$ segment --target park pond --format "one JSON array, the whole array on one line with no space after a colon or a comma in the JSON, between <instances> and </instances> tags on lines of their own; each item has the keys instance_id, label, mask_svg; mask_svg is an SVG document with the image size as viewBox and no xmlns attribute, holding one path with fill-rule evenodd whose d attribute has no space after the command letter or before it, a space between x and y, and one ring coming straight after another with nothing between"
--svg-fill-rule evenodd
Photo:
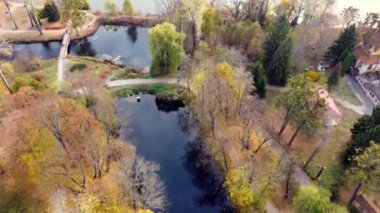
<instances>
[{"instance_id":1,"label":"park pond","mask_svg":"<svg viewBox=\"0 0 380 213\"><path fill-rule=\"evenodd\" d=\"M117 111L120 118L125 121L122 125L121 131L121 135L125 140L130 141L135 144L138 154L160 165L159 175L165 183L168 201L168 212L194 213L199 212L226 212L231 211L227 203L229 203L225 191L222 189L219 178L214 174L210 172L210 163L205 163L205 155L200 148L200 142L194 129L190 123L190 113L186 107L175 109L157 104L154 95L141 95L141 102L137 102L135 97L119 99L117 103ZM127 119L125 115L129 115Z\"/></svg>"},{"instance_id":2,"label":"park pond","mask_svg":"<svg viewBox=\"0 0 380 213\"><path fill-rule=\"evenodd\" d=\"M109 25L105 26L101 26L93 36L71 42L69 49L69 55L90 56L107 59L111 59L118 63L124 64L137 69L144 69L150 66L151 60L149 49L150 48L148 36L148 28L129 26L112 26ZM33 43L21 44L14 44L13 59L22 58L28 58L39 57L43 59L57 58L61 47L61 42L55 41L48 42Z\"/></svg>"}]
</instances>

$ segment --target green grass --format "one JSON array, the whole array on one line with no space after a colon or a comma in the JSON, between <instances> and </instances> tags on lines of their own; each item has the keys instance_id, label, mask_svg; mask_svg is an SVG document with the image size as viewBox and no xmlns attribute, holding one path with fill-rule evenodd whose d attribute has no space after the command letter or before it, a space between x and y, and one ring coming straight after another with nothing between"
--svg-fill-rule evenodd
<instances>
[{"instance_id":1,"label":"green grass","mask_svg":"<svg viewBox=\"0 0 380 213\"><path fill-rule=\"evenodd\" d=\"M146 92L150 94L165 93L172 93L177 91L178 87L177 85L167 84L161 83L157 83L155 84L147 84L137 85L131 86L127 88L117 90L113 93L118 97L126 97L142 92Z\"/></svg>"},{"instance_id":2,"label":"green grass","mask_svg":"<svg viewBox=\"0 0 380 213\"><path fill-rule=\"evenodd\" d=\"M340 187L345 183L346 179L345 173L344 169L340 166L327 166L329 167L325 167L325 169L321 175L316 182L322 187L329 190L332 193L334 201L339 199L339 195ZM315 177L319 171L321 167L316 166L312 164L310 164L307 169L308 174L312 177Z\"/></svg>"},{"instance_id":3,"label":"green grass","mask_svg":"<svg viewBox=\"0 0 380 213\"><path fill-rule=\"evenodd\" d=\"M332 94L337 97L338 97L346 101L356 105L360 105L361 104L352 90L345 79L340 79L340 80L337 86L333 89Z\"/></svg>"},{"instance_id":4,"label":"green grass","mask_svg":"<svg viewBox=\"0 0 380 213\"><path fill-rule=\"evenodd\" d=\"M272 106L274 106L274 102L276 98L277 97L283 93L282 91L276 90L267 89L266 92L266 97L264 99L267 105Z\"/></svg>"},{"instance_id":5,"label":"green grass","mask_svg":"<svg viewBox=\"0 0 380 213\"><path fill-rule=\"evenodd\" d=\"M190 96L189 91L185 88L177 85L161 83L157 83L155 84L149 84L137 85L131 86L127 88L116 90L113 92L114 96L121 98L124 97L128 97L141 92L145 92L150 94L154 94L161 97L161 98L169 100L180 100L184 102L186 104L190 103Z\"/></svg>"},{"instance_id":6,"label":"green grass","mask_svg":"<svg viewBox=\"0 0 380 213\"><path fill-rule=\"evenodd\" d=\"M57 61L55 60L48 60L43 62L43 68L40 69L32 72L15 72L11 74L10 79L9 79L11 83L18 77L22 77L27 79L31 79L33 75L42 75L45 79L46 83L49 87L55 84L55 83L57 79Z\"/></svg>"}]
</instances>

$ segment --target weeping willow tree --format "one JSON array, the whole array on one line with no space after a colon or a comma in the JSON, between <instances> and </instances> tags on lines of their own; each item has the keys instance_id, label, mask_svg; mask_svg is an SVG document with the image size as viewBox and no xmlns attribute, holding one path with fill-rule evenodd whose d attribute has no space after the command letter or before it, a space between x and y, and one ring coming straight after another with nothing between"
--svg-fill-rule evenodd
<instances>
[{"instance_id":1,"label":"weeping willow tree","mask_svg":"<svg viewBox=\"0 0 380 213\"><path fill-rule=\"evenodd\" d=\"M176 32L176 27L172 24L165 22L154 27L149 30L150 50L152 58L153 58L150 72L152 76L158 76L176 72L181 62L182 57L184 52L183 45L184 38L184 34Z\"/></svg>"}]
</instances>

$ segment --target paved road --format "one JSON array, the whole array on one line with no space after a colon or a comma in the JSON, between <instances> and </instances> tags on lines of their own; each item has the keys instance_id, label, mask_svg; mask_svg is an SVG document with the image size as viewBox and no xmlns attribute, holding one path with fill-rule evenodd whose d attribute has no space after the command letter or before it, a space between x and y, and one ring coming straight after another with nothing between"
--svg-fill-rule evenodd
<instances>
[{"instance_id":1,"label":"paved road","mask_svg":"<svg viewBox=\"0 0 380 213\"><path fill-rule=\"evenodd\" d=\"M362 106L360 106L362 111L362 114L372 114L372 111L374 107L372 103L369 99L365 94L363 90L356 80L351 75L347 75L346 74L345 79L352 90L356 96L362 104ZM356 108L358 108L358 106L353 105L353 110ZM349 107L351 105L349 104L345 104Z\"/></svg>"},{"instance_id":2,"label":"paved road","mask_svg":"<svg viewBox=\"0 0 380 213\"><path fill-rule=\"evenodd\" d=\"M157 78L153 79L128 79L122 80L110 81L106 82L106 86L109 88L117 88L131 86L131 85L148 84L164 83L171 84L178 84L178 79L176 78ZM183 86L187 86L185 82L181 80L180 80L179 84Z\"/></svg>"},{"instance_id":3,"label":"paved road","mask_svg":"<svg viewBox=\"0 0 380 213\"><path fill-rule=\"evenodd\" d=\"M366 95L356 80L350 75L346 75L344 79L350 87L353 92L358 99L361 103L361 105L356 105L344 100L340 98L334 98L335 101L339 103L344 107L353 111L361 115L363 115L368 114L368 115L372 114L373 107L374 107L372 103ZM277 91L284 92L288 89L285 87L280 87L268 85L266 89L271 90Z\"/></svg>"}]
</instances>

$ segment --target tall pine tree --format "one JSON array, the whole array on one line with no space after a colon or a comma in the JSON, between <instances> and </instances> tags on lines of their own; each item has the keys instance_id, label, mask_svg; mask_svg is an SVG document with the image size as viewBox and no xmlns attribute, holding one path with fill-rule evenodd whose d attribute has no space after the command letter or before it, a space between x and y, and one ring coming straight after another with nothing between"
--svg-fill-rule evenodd
<instances>
[{"instance_id":1,"label":"tall pine tree","mask_svg":"<svg viewBox=\"0 0 380 213\"><path fill-rule=\"evenodd\" d=\"M325 55L325 60L335 64L339 61L342 60L342 55L347 48L348 52L352 52L354 48L357 41L357 33L355 25L351 25L342 32L337 40L335 40L333 44L329 48L326 54Z\"/></svg>"},{"instance_id":2,"label":"tall pine tree","mask_svg":"<svg viewBox=\"0 0 380 213\"><path fill-rule=\"evenodd\" d=\"M290 74L290 58L292 54L293 50L293 41L291 35L288 35L286 39L282 41L278 49L277 49L272 57L272 59L267 68L266 71L268 82L275 85L285 86L287 82L287 80Z\"/></svg>"},{"instance_id":3,"label":"tall pine tree","mask_svg":"<svg viewBox=\"0 0 380 213\"><path fill-rule=\"evenodd\" d=\"M285 75L287 77L289 70L287 66L286 69L283 69L283 66L279 66L280 64L274 58L275 53L279 51L281 44L283 47L287 45L282 45L283 41L288 40L289 30L289 25L287 17L284 15L278 17L273 27L268 34L264 42L263 47L264 52L263 59L263 65L266 72L267 79L270 84L277 84L282 85L286 84L286 80ZM280 57L287 60L285 65L289 65L289 59L290 55L286 58L278 55L277 57ZM280 68L280 70L275 70L272 68ZM276 76L279 72L281 77ZM272 64L276 62L276 65ZM284 61L282 60L281 64ZM280 81L281 83L277 83Z\"/></svg>"},{"instance_id":4,"label":"tall pine tree","mask_svg":"<svg viewBox=\"0 0 380 213\"><path fill-rule=\"evenodd\" d=\"M253 76L254 84L256 90L255 91L255 92L260 98L264 98L266 94L266 80L264 72L264 69L261 63L262 62L256 62L252 67L251 72Z\"/></svg>"}]
</instances>

